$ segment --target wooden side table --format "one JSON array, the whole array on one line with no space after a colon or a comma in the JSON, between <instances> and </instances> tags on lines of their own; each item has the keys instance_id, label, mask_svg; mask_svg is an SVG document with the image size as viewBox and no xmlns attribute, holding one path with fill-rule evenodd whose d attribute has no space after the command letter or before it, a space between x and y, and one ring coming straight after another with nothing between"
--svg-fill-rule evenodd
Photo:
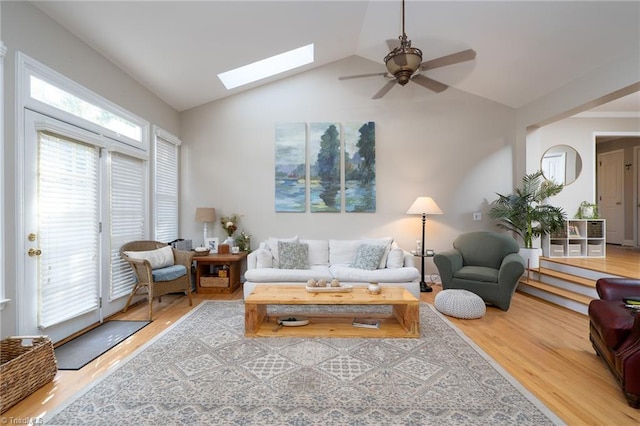
<instances>
[{"instance_id":1,"label":"wooden side table","mask_svg":"<svg viewBox=\"0 0 640 426\"><path fill-rule=\"evenodd\" d=\"M242 252L235 254L213 254L205 256L194 256L193 261L195 265L196 275L196 291L201 294L232 293L240 286L241 280L241 267L247 256L247 252ZM226 277L222 275L219 270L226 270ZM218 273L214 272L217 268Z\"/></svg>"}]
</instances>

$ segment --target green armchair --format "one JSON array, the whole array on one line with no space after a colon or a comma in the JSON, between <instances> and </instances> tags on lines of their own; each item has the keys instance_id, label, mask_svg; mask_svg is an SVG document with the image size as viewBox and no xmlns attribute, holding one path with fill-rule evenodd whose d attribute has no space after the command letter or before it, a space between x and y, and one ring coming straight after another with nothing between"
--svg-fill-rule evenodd
<instances>
[{"instance_id":1,"label":"green armchair","mask_svg":"<svg viewBox=\"0 0 640 426\"><path fill-rule=\"evenodd\" d=\"M519 247L516 241L508 235L485 231L466 233L458 236L453 243L453 249L434 255L434 262L439 271L442 282L443 289L465 289L478 295L488 304L493 305L505 311L509 309L512 297L525 268L524 259L518 254Z\"/></svg>"}]
</instances>

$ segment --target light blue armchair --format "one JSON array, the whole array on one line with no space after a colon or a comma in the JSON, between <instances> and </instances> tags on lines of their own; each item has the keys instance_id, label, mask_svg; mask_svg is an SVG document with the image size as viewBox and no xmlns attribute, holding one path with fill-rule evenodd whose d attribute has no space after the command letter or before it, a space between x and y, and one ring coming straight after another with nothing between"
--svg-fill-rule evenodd
<instances>
[{"instance_id":1,"label":"light blue armchair","mask_svg":"<svg viewBox=\"0 0 640 426\"><path fill-rule=\"evenodd\" d=\"M434 262L438 269L441 277L443 289L465 289L478 295L487 303L495 306L505 311L509 309L512 297L525 268L524 259L518 254L519 247L516 241L508 235L485 231L466 233L458 236L453 243L453 249L434 255Z\"/></svg>"}]
</instances>

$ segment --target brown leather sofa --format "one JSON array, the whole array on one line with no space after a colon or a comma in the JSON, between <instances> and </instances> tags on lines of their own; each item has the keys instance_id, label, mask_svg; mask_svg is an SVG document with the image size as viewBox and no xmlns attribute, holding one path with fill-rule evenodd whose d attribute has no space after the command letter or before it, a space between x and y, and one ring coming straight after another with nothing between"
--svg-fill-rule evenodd
<instances>
[{"instance_id":1,"label":"brown leather sofa","mask_svg":"<svg viewBox=\"0 0 640 426\"><path fill-rule=\"evenodd\" d=\"M640 296L640 280L623 278L601 278L596 282L596 287L600 300L593 300L590 304L588 309L590 321L590 339L596 352L605 362L619 383L630 406L634 408L640 408L640 312L624 306L623 298L631 296Z\"/></svg>"}]
</instances>

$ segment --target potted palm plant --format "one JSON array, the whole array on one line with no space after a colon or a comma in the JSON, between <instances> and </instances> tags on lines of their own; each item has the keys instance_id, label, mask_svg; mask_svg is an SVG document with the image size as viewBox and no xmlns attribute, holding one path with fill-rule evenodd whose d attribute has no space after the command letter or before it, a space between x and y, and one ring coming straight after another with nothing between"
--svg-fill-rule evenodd
<instances>
[{"instance_id":1,"label":"potted palm plant","mask_svg":"<svg viewBox=\"0 0 640 426\"><path fill-rule=\"evenodd\" d=\"M545 179L541 171L533 173L525 175L522 180L522 187L514 189L514 193L509 195L497 194L499 198L493 202L489 215L494 219L498 220L497 226L515 233L523 240L524 246L520 253L528 264L529 268L539 268L539 257L542 249L533 248L533 241L543 235L553 233L563 228L566 215L562 208L552 206L544 203L548 198L557 194L563 189L563 185Z\"/></svg>"}]
</instances>

